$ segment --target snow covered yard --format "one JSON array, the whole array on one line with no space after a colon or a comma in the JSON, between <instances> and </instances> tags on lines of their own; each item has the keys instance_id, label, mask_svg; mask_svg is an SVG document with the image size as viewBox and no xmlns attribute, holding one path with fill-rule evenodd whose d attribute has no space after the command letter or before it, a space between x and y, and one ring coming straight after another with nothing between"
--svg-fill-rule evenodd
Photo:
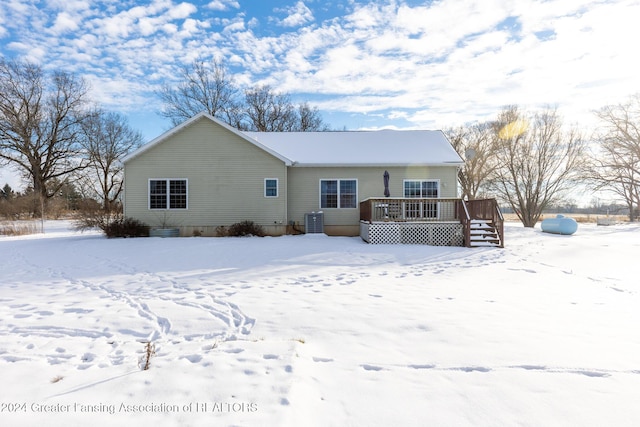
<instances>
[{"instance_id":1,"label":"snow covered yard","mask_svg":"<svg viewBox=\"0 0 640 427\"><path fill-rule=\"evenodd\" d=\"M640 253L640 225L602 227L581 224L575 236L552 235L510 223L506 226L506 249L463 248L366 244L358 238L307 236L252 238L106 239L97 233L70 232L66 222L50 222L44 235L0 238L0 425L97 426L133 425L176 426L224 425L323 426L497 426L640 425L640 283L637 265ZM148 341L155 350L148 370L142 370Z\"/></svg>"}]
</instances>

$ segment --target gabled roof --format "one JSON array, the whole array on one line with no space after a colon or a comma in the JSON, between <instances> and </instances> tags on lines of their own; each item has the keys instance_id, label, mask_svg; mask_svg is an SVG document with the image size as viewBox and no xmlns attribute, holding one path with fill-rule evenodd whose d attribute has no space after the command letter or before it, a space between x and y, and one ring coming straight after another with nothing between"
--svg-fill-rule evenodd
<instances>
[{"instance_id":1,"label":"gabled roof","mask_svg":"<svg viewBox=\"0 0 640 427\"><path fill-rule=\"evenodd\" d=\"M412 165L427 166L462 165L463 161L442 132L430 130L380 130L378 131L304 132L243 132L248 136L293 161L293 166L405 166Z\"/></svg>"},{"instance_id":2,"label":"gabled roof","mask_svg":"<svg viewBox=\"0 0 640 427\"><path fill-rule=\"evenodd\" d=\"M237 130L226 123L216 118L205 112L201 112L190 119L171 129L152 140L126 156L121 160L124 163L138 156L157 145L163 142L172 136L201 119L208 119L221 126L268 153L281 160L288 166L292 164L291 160L283 156L279 153L251 138L244 133Z\"/></svg>"},{"instance_id":3,"label":"gabled roof","mask_svg":"<svg viewBox=\"0 0 640 427\"><path fill-rule=\"evenodd\" d=\"M430 130L400 130L320 132L242 132L208 114L203 112L168 131L144 145L124 158L122 162L127 162L166 140L188 126L201 119L210 120L281 160L288 166L326 167L349 166L429 166L462 165L463 161L442 132Z\"/></svg>"}]
</instances>

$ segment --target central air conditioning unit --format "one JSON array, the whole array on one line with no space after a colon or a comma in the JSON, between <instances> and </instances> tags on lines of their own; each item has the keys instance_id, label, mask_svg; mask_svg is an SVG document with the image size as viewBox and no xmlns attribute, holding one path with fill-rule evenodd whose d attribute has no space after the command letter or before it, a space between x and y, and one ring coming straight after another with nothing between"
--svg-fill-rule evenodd
<instances>
[{"instance_id":1,"label":"central air conditioning unit","mask_svg":"<svg viewBox=\"0 0 640 427\"><path fill-rule=\"evenodd\" d=\"M322 212L314 212L305 214L305 234L320 233L324 233L324 220Z\"/></svg>"}]
</instances>

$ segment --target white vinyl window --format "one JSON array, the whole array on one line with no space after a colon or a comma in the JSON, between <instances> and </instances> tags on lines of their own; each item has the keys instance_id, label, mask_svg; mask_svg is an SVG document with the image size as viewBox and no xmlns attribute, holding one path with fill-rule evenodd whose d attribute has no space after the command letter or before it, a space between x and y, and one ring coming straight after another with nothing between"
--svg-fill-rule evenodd
<instances>
[{"instance_id":1,"label":"white vinyl window","mask_svg":"<svg viewBox=\"0 0 640 427\"><path fill-rule=\"evenodd\" d=\"M331 208L357 208L357 180L353 179L324 179L320 181L320 209Z\"/></svg>"},{"instance_id":2,"label":"white vinyl window","mask_svg":"<svg viewBox=\"0 0 640 427\"><path fill-rule=\"evenodd\" d=\"M264 196L267 198L277 198L278 196L278 179L276 178L265 178L264 183Z\"/></svg>"},{"instance_id":3,"label":"white vinyl window","mask_svg":"<svg viewBox=\"0 0 640 427\"><path fill-rule=\"evenodd\" d=\"M435 198L439 197L439 180L404 180L404 197L422 199ZM404 214L406 218L438 218L438 202L428 202L420 201L412 202L408 201L404 203L405 210Z\"/></svg>"},{"instance_id":4,"label":"white vinyl window","mask_svg":"<svg viewBox=\"0 0 640 427\"><path fill-rule=\"evenodd\" d=\"M149 179L149 209L155 210L158 209L187 209L188 190L187 179Z\"/></svg>"},{"instance_id":5,"label":"white vinyl window","mask_svg":"<svg viewBox=\"0 0 640 427\"><path fill-rule=\"evenodd\" d=\"M411 198L438 198L439 192L439 180L404 180L404 197Z\"/></svg>"}]
</instances>

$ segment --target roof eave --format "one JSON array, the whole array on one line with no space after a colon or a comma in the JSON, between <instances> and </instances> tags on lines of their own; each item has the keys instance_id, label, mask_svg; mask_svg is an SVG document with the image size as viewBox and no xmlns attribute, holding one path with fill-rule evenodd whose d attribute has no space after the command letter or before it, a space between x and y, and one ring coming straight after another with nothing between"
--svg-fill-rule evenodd
<instances>
[{"instance_id":1,"label":"roof eave","mask_svg":"<svg viewBox=\"0 0 640 427\"><path fill-rule=\"evenodd\" d=\"M290 166L295 167L383 167L387 168L396 167L435 167L458 166L462 166L465 162L452 162L430 163L302 163L294 161Z\"/></svg>"}]
</instances>

